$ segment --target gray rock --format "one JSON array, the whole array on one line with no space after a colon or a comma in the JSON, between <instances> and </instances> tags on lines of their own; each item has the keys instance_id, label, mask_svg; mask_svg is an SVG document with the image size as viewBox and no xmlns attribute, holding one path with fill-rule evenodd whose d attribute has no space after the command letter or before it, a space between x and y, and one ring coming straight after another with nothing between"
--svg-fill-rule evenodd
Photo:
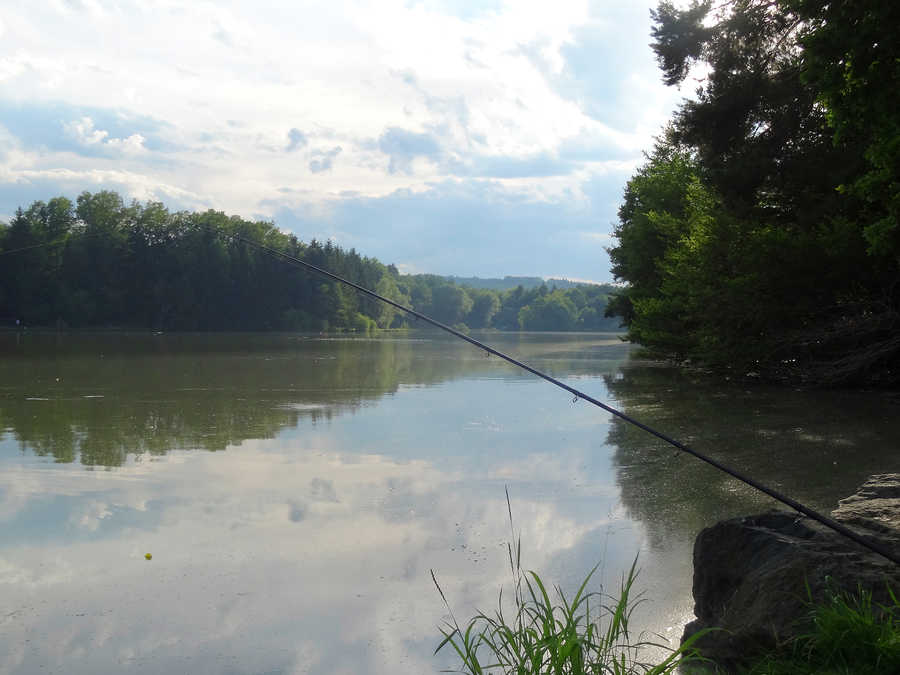
<instances>
[{"instance_id":1,"label":"gray rock","mask_svg":"<svg viewBox=\"0 0 900 675\"><path fill-rule=\"evenodd\" d=\"M847 525L857 526L878 533L879 538L893 546L900 546L900 474L882 474L873 476L858 489L857 493L840 501L837 509L832 512L833 518Z\"/></svg>"},{"instance_id":2,"label":"gray rock","mask_svg":"<svg viewBox=\"0 0 900 675\"><path fill-rule=\"evenodd\" d=\"M776 649L809 628L809 602L822 602L830 591L856 592L860 587L872 592L875 604L889 602L888 587L900 592L900 566L858 545L816 521L792 512L773 511L763 514L726 520L702 531L696 539L693 556L694 568L693 590L696 620L685 626L683 641L703 628L722 628L702 636L696 644L706 656L718 664L722 671L729 672L759 651ZM870 477L853 496L840 501L831 517L867 538L877 542L900 558L900 474L883 474Z\"/></svg>"}]
</instances>

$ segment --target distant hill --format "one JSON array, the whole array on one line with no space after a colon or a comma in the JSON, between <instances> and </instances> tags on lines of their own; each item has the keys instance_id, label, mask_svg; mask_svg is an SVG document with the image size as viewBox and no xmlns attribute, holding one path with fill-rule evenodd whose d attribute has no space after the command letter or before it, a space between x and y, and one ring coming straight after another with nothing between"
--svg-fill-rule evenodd
<instances>
[{"instance_id":1,"label":"distant hill","mask_svg":"<svg viewBox=\"0 0 900 675\"><path fill-rule=\"evenodd\" d=\"M521 285L526 290L539 287L543 284L550 288L568 289L581 285L606 285L604 284L590 284L582 282L574 282L567 279L545 279L541 277L519 276L506 276L502 278L491 278L448 276L446 278L459 285L474 288L501 291L513 289Z\"/></svg>"}]
</instances>

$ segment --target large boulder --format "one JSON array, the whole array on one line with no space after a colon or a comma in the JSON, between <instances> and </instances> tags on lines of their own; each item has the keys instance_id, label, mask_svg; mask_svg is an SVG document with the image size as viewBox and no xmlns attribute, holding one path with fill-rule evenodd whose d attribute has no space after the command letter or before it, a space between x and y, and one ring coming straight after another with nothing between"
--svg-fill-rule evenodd
<instances>
[{"instance_id":1,"label":"large boulder","mask_svg":"<svg viewBox=\"0 0 900 675\"><path fill-rule=\"evenodd\" d=\"M702 531L696 539L693 557L694 570L693 589L696 619L685 627L683 641L703 628L719 628L699 638L696 645L726 673L760 651L775 649L809 628L809 603L823 601L831 591L856 592L860 587L872 592L875 603L889 602L888 587L900 592L900 567L813 520L793 512L774 511L763 514L726 520ZM900 558L900 474L883 474L870 477L853 496L842 500L830 516L861 535L879 543Z\"/></svg>"}]
</instances>

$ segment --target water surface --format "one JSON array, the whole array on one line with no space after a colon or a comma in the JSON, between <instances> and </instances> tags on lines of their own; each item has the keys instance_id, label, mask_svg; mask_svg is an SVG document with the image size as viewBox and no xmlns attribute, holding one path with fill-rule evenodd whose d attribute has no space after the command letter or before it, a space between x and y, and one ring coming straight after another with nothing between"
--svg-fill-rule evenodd
<instances>
[{"instance_id":1,"label":"water surface","mask_svg":"<svg viewBox=\"0 0 900 675\"><path fill-rule=\"evenodd\" d=\"M676 640L691 614L691 544L699 529L725 516L770 508L772 502L597 409L462 342L431 333L349 339L286 335L30 335L0 333L0 673L370 673L431 672L457 665L449 652L433 658L444 609L430 578L433 568L459 618L495 605L499 585L509 580L504 544L511 538L504 489L508 486L525 565L570 589L599 561L598 584L611 591L637 554L647 601L635 615L641 627ZM806 392L734 385L632 358L630 347L611 335L490 334L484 340L818 508L829 509L871 473L898 469L899 404L895 398L867 392Z\"/></svg>"}]
</instances>

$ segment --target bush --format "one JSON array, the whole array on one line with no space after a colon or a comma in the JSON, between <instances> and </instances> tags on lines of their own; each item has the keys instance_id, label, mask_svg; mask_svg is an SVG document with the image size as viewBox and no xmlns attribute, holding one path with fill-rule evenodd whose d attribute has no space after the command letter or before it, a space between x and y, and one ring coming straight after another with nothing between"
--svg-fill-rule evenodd
<instances>
[{"instance_id":1,"label":"bush","mask_svg":"<svg viewBox=\"0 0 900 675\"><path fill-rule=\"evenodd\" d=\"M368 317L362 314L357 312L353 316L350 322L350 329L362 333L369 334L377 330L377 325L375 321Z\"/></svg>"}]
</instances>

